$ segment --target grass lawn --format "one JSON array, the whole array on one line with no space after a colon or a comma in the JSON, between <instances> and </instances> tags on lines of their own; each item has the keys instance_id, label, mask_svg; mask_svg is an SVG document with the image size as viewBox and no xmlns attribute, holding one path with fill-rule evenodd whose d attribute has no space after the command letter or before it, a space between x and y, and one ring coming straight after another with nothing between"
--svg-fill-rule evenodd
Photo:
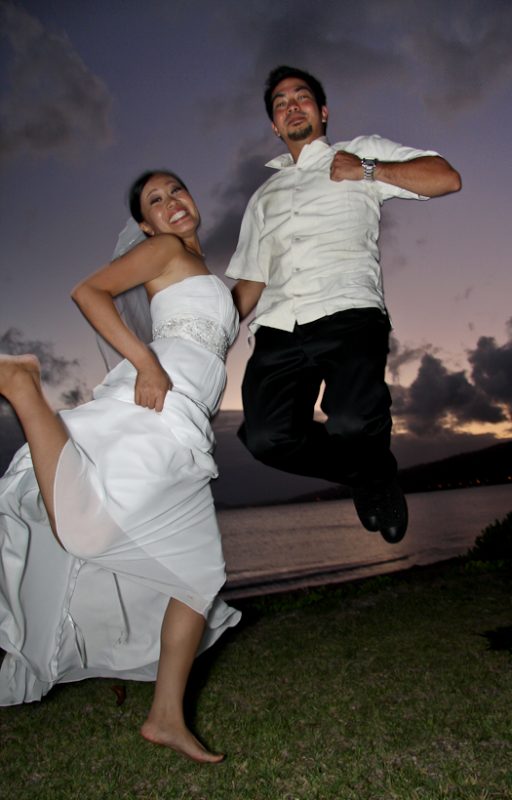
<instances>
[{"instance_id":1,"label":"grass lawn","mask_svg":"<svg viewBox=\"0 0 512 800\"><path fill-rule=\"evenodd\" d=\"M197 660L190 692L191 726L211 748L228 753L222 765L199 765L143 741L137 732L149 706L153 685L128 682L126 702L117 706L112 680L94 680L56 688L40 703L0 710L0 789L8 800L78 798L89 800L104 798L148 800L330 800L505 800L512 797L512 570L460 561L336 588L299 592L240 603L245 621L216 647Z\"/></svg>"}]
</instances>

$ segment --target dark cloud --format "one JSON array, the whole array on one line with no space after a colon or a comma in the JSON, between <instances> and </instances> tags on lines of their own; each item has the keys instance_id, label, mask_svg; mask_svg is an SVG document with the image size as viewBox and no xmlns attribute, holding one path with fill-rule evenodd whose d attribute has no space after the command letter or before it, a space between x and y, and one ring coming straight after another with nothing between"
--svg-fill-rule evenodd
<instances>
[{"instance_id":1,"label":"dark cloud","mask_svg":"<svg viewBox=\"0 0 512 800\"><path fill-rule=\"evenodd\" d=\"M392 82L396 85L406 83L408 79L404 55L393 47L383 48L375 18L381 0L351 1L325 0L321 3L312 3L308 0L296 0L293 4L277 3L272 0L258 0L258 2L233 4L230 10L230 24L238 41L247 42L247 49L252 52L250 72L246 76L240 75L240 91L230 97L220 116L218 98L212 101L207 111L209 123L214 125L232 118L235 125L241 117L253 117L259 128L266 117L263 104L264 84L269 71L280 64L287 64L310 71L322 80L327 80L326 76L333 76L326 87L328 102L334 87L342 93L348 106L362 90Z\"/></svg>"},{"instance_id":2,"label":"dark cloud","mask_svg":"<svg viewBox=\"0 0 512 800\"><path fill-rule=\"evenodd\" d=\"M386 276L403 270L408 266L408 260L401 250L401 244L398 225L392 215L391 209L384 206L381 212L381 218L379 228L379 248L381 253L382 261L383 278L385 283Z\"/></svg>"},{"instance_id":3,"label":"dark cloud","mask_svg":"<svg viewBox=\"0 0 512 800\"><path fill-rule=\"evenodd\" d=\"M73 372L79 365L79 360L68 360L62 357L55 356L53 344L48 342L24 339L21 331L15 328L9 328L0 338L0 353L15 355L26 353L32 353L37 356L41 364L41 374L44 382L53 387L57 386L74 377Z\"/></svg>"},{"instance_id":4,"label":"dark cloud","mask_svg":"<svg viewBox=\"0 0 512 800\"><path fill-rule=\"evenodd\" d=\"M408 0L357 0L341 3L336 0L313 3L308 0L297 0L292 4L276 3L272 0L259 0L255 3L234 4L230 12L230 23L239 41L245 41L254 52L250 72L243 80L243 90L226 105L225 114L236 119L249 113L261 115L263 83L269 70L281 63L302 67L319 76L331 76L328 98L333 84L348 106L367 89L377 93L381 85L399 87L418 94L429 108L441 115L452 115L478 103L509 80L512 73L512 4L506 0L438 0L412 3ZM211 120L219 120L217 99L210 109Z\"/></svg>"},{"instance_id":5,"label":"dark cloud","mask_svg":"<svg viewBox=\"0 0 512 800\"><path fill-rule=\"evenodd\" d=\"M432 352L433 348L431 345L427 344L420 347L411 347L407 345L401 345L395 336L391 334L389 344L389 352L387 366L389 372L392 378L393 383L399 383L400 368L405 365L420 360L426 352Z\"/></svg>"},{"instance_id":6,"label":"dark cloud","mask_svg":"<svg viewBox=\"0 0 512 800\"><path fill-rule=\"evenodd\" d=\"M69 360L55 355L52 343L36 340L24 339L22 332L14 328L9 328L0 338L0 353L15 355L26 353L32 353L37 356L41 364L41 373L43 381L50 387L55 387L63 389L58 398L58 407L73 407L90 399L90 392L81 379L74 374L79 366L79 360ZM17 418L11 406L4 398L0 397L0 475L3 473L15 452L24 442L24 435Z\"/></svg>"},{"instance_id":7,"label":"dark cloud","mask_svg":"<svg viewBox=\"0 0 512 800\"><path fill-rule=\"evenodd\" d=\"M19 155L27 152L38 155L76 155L86 147L104 147L112 142L112 133L109 120L111 105L109 93L103 82L88 69L65 35L47 31L37 19L9 0L0 0L0 24L3 35L10 45L7 87L0 99L0 118L3 124L0 139L0 155L5 156Z\"/></svg>"},{"instance_id":8,"label":"dark cloud","mask_svg":"<svg viewBox=\"0 0 512 800\"><path fill-rule=\"evenodd\" d=\"M472 294L474 290L474 286L469 286L462 292L454 296L453 299L455 303L458 303L469 299Z\"/></svg>"},{"instance_id":9,"label":"dark cloud","mask_svg":"<svg viewBox=\"0 0 512 800\"><path fill-rule=\"evenodd\" d=\"M226 209L223 215L219 218L214 230L205 237L203 250L204 250L209 267L220 274L224 272L230 259L236 248L243 211L246 201L245 202L235 206Z\"/></svg>"},{"instance_id":10,"label":"dark cloud","mask_svg":"<svg viewBox=\"0 0 512 800\"><path fill-rule=\"evenodd\" d=\"M406 37L406 49L411 57L427 69L429 87L425 89L425 98L427 105L443 115L452 114L477 104L492 91L498 89L512 77L512 4L498 0L457 0L448 4L443 1L429 3L423 18L416 19L416 29Z\"/></svg>"},{"instance_id":11,"label":"dark cloud","mask_svg":"<svg viewBox=\"0 0 512 800\"><path fill-rule=\"evenodd\" d=\"M91 399L91 393L90 391L83 381L78 381L73 387L61 393L60 400L63 405L68 408L72 408L86 402Z\"/></svg>"},{"instance_id":12,"label":"dark cloud","mask_svg":"<svg viewBox=\"0 0 512 800\"><path fill-rule=\"evenodd\" d=\"M221 186L214 188L216 207L222 210L212 219L212 228L203 239L203 245L209 265L224 272L229 260L236 248L242 216L250 196L270 175L270 170L263 165L272 157L268 142L259 140L248 143L241 149L232 172Z\"/></svg>"},{"instance_id":13,"label":"dark cloud","mask_svg":"<svg viewBox=\"0 0 512 800\"><path fill-rule=\"evenodd\" d=\"M409 430L418 435L430 434L437 432L448 424L452 426L454 419L458 424L471 422L490 423L499 423L507 419L502 408L479 387L469 382L463 371L451 372L445 367L441 360L430 354L425 354L422 358L417 376L408 389L401 388L397 391L393 390L393 411L404 419Z\"/></svg>"},{"instance_id":14,"label":"dark cloud","mask_svg":"<svg viewBox=\"0 0 512 800\"><path fill-rule=\"evenodd\" d=\"M476 387L477 387L496 403L501 403L506 405L512 418L512 335L504 345L498 345L493 337L480 337L474 350L469 352L468 360L472 367L471 377ZM507 323L507 330L511 334L512 320Z\"/></svg>"},{"instance_id":15,"label":"dark cloud","mask_svg":"<svg viewBox=\"0 0 512 800\"><path fill-rule=\"evenodd\" d=\"M264 78L267 72L279 63L287 63L304 68L320 75L329 73L337 76L338 83L344 87L352 87L355 81L357 87L380 80L402 80L402 57L390 48L386 51L372 35L364 35L375 26L373 13L379 2L345 2L341 4L335 0L315 4L307 0L297 0L292 5L278 4L270 0L253 7L245 23L247 32L258 30L260 48L256 55L255 72Z\"/></svg>"},{"instance_id":16,"label":"dark cloud","mask_svg":"<svg viewBox=\"0 0 512 800\"><path fill-rule=\"evenodd\" d=\"M470 423L502 423L512 419L512 318L506 322L507 341L500 346L493 337L480 337L474 350L470 350L467 355L471 369L468 377L464 371L451 371L436 354L436 348L429 344L419 347L403 346L392 334L388 362L388 370L392 378L393 416L404 425L409 432L420 437L444 434L455 426ZM401 366L420 361L416 377L409 387L402 386L399 382Z\"/></svg>"}]
</instances>

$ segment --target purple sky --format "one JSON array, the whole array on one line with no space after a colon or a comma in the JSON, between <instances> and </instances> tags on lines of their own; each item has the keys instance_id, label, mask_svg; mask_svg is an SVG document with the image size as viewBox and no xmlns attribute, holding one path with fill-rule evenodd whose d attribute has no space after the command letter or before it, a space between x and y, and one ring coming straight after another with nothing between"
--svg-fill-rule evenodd
<instances>
[{"instance_id":1,"label":"purple sky","mask_svg":"<svg viewBox=\"0 0 512 800\"><path fill-rule=\"evenodd\" d=\"M202 241L210 267L220 275L236 245L239 223L248 197L267 175L263 163L282 149L271 132L260 97L268 69L286 62L311 70L324 82L330 111L328 135L332 142L374 132L407 145L438 150L462 173L463 189L459 194L426 202L391 200L383 207L382 260L387 301L395 328L389 378L393 386L395 430L407 462L491 443L495 437L512 437L512 279L509 234L511 222L512 4L506 0L374 0L306 2L216 0L118 0L77 3L61 0L0 1L0 66L7 77L0 92L0 134L2 273L0 300L0 347L11 350L29 345L45 355L56 403L62 390L95 385L103 374L93 335L68 297L71 287L83 276L107 261L126 218L125 191L132 179L143 169L166 166L182 175L197 201L203 216ZM229 382L223 409L240 408L240 380L249 352L245 329L228 360Z\"/></svg>"}]
</instances>

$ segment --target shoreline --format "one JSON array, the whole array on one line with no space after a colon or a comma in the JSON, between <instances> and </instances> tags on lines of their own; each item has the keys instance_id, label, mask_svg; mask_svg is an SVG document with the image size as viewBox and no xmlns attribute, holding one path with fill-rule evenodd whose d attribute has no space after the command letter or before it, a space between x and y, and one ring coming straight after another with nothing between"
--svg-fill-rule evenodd
<instances>
[{"instance_id":1,"label":"shoreline","mask_svg":"<svg viewBox=\"0 0 512 800\"><path fill-rule=\"evenodd\" d=\"M396 545L388 545L378 533L369 533L362 528L350 500L255 507L218 512L226 563L227 579L221 594L226 599L243 598L335 584L406 571L418 566L440 563L465 555L483 529L512 510L512 485L480 487L478 493L463 489L434 493L416 493L409 496L410 525L406 537Z\"/></svg>"}]
</instances>

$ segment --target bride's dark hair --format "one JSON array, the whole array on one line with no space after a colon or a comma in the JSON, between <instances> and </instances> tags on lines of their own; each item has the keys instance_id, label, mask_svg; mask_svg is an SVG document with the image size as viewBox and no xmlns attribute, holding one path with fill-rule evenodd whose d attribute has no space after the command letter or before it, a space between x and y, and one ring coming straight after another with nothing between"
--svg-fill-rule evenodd
<instances>
[{"instance_id":1,"label":"bride's dark hair","mask_svg":"<svg viewBox=\"0 0 512 800\"><path fill-rule=\"evenodd\" d=\"M133 182L130 188L128 197L130 213L137 223L143 222L143 216L141 212L141 194L144 187L150 179L156 175L164 175L176 179L183 188L188 191L186 186L179 176L169 170L163 169L158 169L144 172Z\"/></svg>"}]
</instances>

